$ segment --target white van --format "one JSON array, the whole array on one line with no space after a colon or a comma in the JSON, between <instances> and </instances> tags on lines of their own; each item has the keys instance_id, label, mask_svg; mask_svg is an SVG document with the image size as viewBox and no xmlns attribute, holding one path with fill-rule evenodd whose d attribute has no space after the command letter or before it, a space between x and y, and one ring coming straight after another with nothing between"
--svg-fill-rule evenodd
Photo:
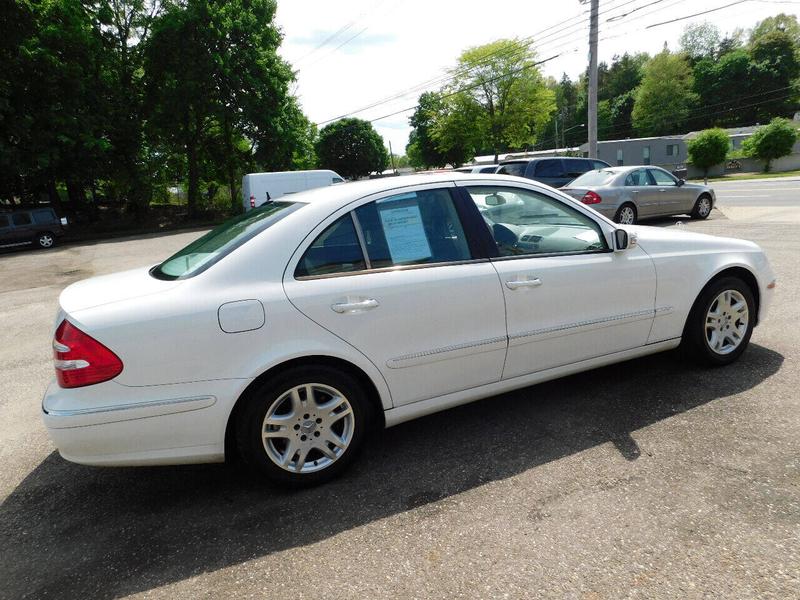
<instances>
[{"instance_id":1,"label":"white van","mask_svg":"<svg viewBox=\"0 0 800 600\"><path fill-rule=\"evenodd\" d=\"M271 172L245 174L242 180L242 194L244 211L260 206L268 200L274 200L282 196L310 189L327 186L337 183L343 183L344 179L332 170L306 170L307 171Z\"/></svg>"}]
</instances>

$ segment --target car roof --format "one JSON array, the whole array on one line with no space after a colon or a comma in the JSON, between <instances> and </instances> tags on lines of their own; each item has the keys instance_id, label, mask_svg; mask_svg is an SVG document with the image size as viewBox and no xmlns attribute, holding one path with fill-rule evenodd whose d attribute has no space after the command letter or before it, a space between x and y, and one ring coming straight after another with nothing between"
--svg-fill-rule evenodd
<instances>
[{"instance_id":1,"label":"car roof","mask_svg":"<svg viewBox=\"0 0 800 600\"><path fill-rule=\"evenodd\" d=\"M592 159L584 157L566 156L549 156L545 157L523 158L503 160L499 164L501 165L519 163L528 163L537 162L545 160L561 159L564 160L601 160L599 159Z\"/></svg>"}]
</instances>

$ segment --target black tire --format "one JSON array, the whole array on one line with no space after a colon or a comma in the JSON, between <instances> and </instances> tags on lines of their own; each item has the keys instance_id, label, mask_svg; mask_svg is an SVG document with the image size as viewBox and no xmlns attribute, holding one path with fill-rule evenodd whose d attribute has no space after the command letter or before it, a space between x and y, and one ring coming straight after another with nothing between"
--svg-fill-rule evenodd
<instances>
[{"instance_id":1,"label":"black tire","mask_svg":"<svg viewBox=\"0 0 800 600\"><path fill-rule=\"evenodd\" d=\"M687 356L706 365L715 366L723 366L735 362L745 350L749 343L756 317L755 300L751 289L745 282L736 277L724 277L710 283L700 294L694 304L687 320L683 334L681 347ZM723 354L715 351L710 344L707 333L706 322L710 309L720 295L726 291L735 291L744 299L747 305L747 318L746 330L739 343L733 350Z\"/></svg>"},{"instance_id":2,"label":"black tire","mask_svg":"<svg viewBox=\"0 0 800 600\"><path fill-rule=\"evenodd\" d=\"M56 244L56 236L52 232L46 231L44 232L39 232L34 239L34 243L38 248L43 249L48 249L54 247Z\"/></svg>"},{"instance_id":3,"label":"black tire","mask_svg":"<svg viewBox=\"0 0 800 600\"><path fill-rule=\"evenodd\" d=\"M696 201L691 214L692 218L697 219L706 219L710 216L713 206L711 197L707 194L701 194Z\"/></svg>"},{"instance_id":4,"label":"black tire","mask_svg":"<svg viewBox=\"0 0 800 600\"><path fill-rule=\"evenodd\" d=\"M372 407L363 388L357 380L346 373L328 366L308 367L301 366L289 369L262 383L243 399L244 404L238 414L236 425L236 440L239 453L245 463L257 469L270 480L286 486L299 487L318 485L338 476L353 462L369 429L372 418ZM303 410L308 412L302 416L295 411L286 416L278 413L279 418L287 418L286 429L280 428L289 434L286 439L278 438L272 442L261 437L266 427L265 419L272 406L279 402L279 407L287 402L291 403L291 398L281 401L292 389L307 384L314 384L331 388L344 396L352 411L349 444L335 459L326 458L319 449L311 449L311 445L327 444L324 436L314 439L311 435L329 435L341 423L344 432L346 416L330 427L330 433L324 432L324 425L313 425L321 422L322 412L318 415L314 412L316 403L309 404L306 396ZM298 471L291 465L297 465L301 458L294 449L285 468L276 463L281 452L285 457L290 451L288 446L291 442L309 451L303 464L313 469L318 468L314 458L329 465L311 472ZM326 398L324 393L315 390L316 398ZM336 452L336 446L328 445L329 452Z\"/></svg>"},{"instance_id":5,"label":"black tire","mask_svg":"<svg viewBox=\"0 0 800 600\"><path fill-rule=\"evenodd\" d=\"M627 209L631 210L633 214L633 218L630 222L625 224L635 224L638 219L638 213L636 207L631 203L627 202L619 207L614 217L614 222L618 223L622 223L623 211Z\"/></svg>"}]
</instances>

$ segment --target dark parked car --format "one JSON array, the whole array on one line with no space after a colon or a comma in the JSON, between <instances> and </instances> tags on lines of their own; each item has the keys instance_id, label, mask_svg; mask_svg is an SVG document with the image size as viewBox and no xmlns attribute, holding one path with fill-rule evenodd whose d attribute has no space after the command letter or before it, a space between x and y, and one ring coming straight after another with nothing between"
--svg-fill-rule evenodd
<instances>
[{"instance_id":1,"label":"dark parked car","mask_svg":"<svg viewBox=\"0 0 800 600\"><path fill-rule=\"evenodd\" d=\"M524 159L509 160L501 162L497 173L518 176L535 180L555 188L565 186L581 175L591 170L607 168L610 166L606 162L594 159L571 157L550 157L546 158Z\"/></svg>"},{"instance_id":2,"label":"dark parked car","mask_svg":"<svg viewBox=\"0 0 800 600\"><path fill-rule=\"evenodd\" d=\"M63 226L67 219L60 219L52 208L45 207L31 209L0 212L0 248L28 245L33 245L40 248L49 248L54 246L57 239L64 234Z\"/></svg>"}]
</instances>

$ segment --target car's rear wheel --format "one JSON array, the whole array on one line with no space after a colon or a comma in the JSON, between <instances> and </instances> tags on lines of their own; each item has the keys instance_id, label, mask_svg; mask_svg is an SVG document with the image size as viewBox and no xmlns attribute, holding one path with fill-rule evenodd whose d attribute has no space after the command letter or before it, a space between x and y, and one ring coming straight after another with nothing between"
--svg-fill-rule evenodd
<instances>
[{"instance_id":1,"label":"car's rear wheel","mask_svg":"<svg viewBox=\"0 0 800 600\"><path fill-rule=\"evenodd\" d=\"M302 486L319 484L338 475L352 462L365 436L370 414L368 399L360 384L347 374L328 366L293 368L265 382L250 393L243 408L239 413L236 431L238 448L244 460L258 469L271 480L284 484Z\"/></svg>"},{"instance_id":2,"label":"car's rear wheel","mask_svg":"<svg viewBox=\"0 0 800 600\"><path fill-rule=\"evenodd\" d=\"M737 360L747 347L752 333L755 317L755 303L752 291L744 281L735 277L726 277L713 282L705 288L696 301L688 318L683 338L683 346L695 357L705 363L716 366L727 365Z\"/></svg>"},{"instance_id":3,"label":"car's rear wheel","mask_svg":"<svg viewBox=\"0 0 800 600\"><path fill-rule=\"evenodd\" d=\"M703 194L698 198L692 211L691 216L696 219L707 219L712 210L712 202L710 196Z\"/></svg>"},{"instance_id":4,"label":"car's rear wheel","mask_svg":"<svg viewBox=\"0 0 800 600\"><path fill-rule=\"evenodd\" d=\"M35 244L40 248L45 249L53 247L55 244L55 235L51 232L43 232L36 235Z\"/></svg>"},{"instance_id":5,"label":"car's rear wheel","mask_svg":"<svg viewBox=\"0 0 800 600\"><path fill-rule=\"evenodd\" d=\"M635 206L629 203L626 203L619 207L615 216L614 221L620 224L635 224L637 219L637 212Z\"/></svg>"}]
</instances>

